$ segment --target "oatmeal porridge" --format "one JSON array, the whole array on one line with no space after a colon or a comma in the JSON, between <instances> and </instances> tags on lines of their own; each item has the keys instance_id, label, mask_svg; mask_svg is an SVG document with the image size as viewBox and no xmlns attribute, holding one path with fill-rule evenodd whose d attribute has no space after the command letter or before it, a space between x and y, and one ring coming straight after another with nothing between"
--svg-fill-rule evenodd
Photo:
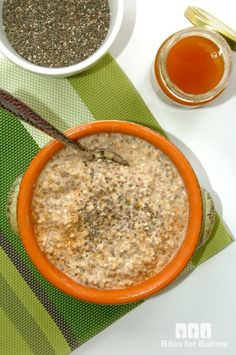
<instances>
[{"instance_id":1,"label":"oatmeal porridge","mask_svg":"<svg viewBox=\"0 0 236 355\"><path fill-rule=\"evenodd\" d=\"M159 272L176 254L185 236L188 220L188 202L186 190L178 171L167 156L147 142L132 136L117 134L98 134L79 140L91 148L104 147L112 149L129 161L130 166L122 166L108 160L97 160L86 162L82 152L70 147L64 148L50 160L40 175L35 188L32 203L32 209L35 232L40 248L49 260L59 269L75 281L86 286L103 289L115 289L124 288L141 282Z\"/></svg>"}]
</instances>

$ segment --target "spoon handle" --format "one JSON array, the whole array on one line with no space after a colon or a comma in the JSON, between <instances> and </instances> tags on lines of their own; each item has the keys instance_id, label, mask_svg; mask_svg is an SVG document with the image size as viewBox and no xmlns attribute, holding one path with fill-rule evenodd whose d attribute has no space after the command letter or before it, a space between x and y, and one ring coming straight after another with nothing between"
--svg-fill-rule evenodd
<instances>
[{"instance_id":1,"label":"spoon handle","mask_svg":"<svg viewBox=\"0 0 236 355\"><path fill-rule=\"evenodd\" d=\"M25 104L7 92L0 89L0 106L11 113L17 118L23 121L40 130L53 138L62 142L67 145L72 145L72 146L88 152L88 159L105 159L110 160L119 164L127 166L129 165L128 161L124 159L118 154L112 151L104 149L96 149L90 150L82 144L77 141L72 140L57 129L48 122L41 117L31 109Z\"/></svg>"},{"instance_id":2,"label":"spoon handle","mask_svg":"<svg viewBox=\"0 0 236 355\"><path fill-rule=\"evenodd\" d=\"M2 107L11 113L17 118L31 125L45 133L55 139L63 142L63 143L72 145L78 147L84 151L88 149L78 142L73 141L67 137L56 128L37 114L25 104L7 92L0 89L0 107Z\"/></svg>"}]
</instances>

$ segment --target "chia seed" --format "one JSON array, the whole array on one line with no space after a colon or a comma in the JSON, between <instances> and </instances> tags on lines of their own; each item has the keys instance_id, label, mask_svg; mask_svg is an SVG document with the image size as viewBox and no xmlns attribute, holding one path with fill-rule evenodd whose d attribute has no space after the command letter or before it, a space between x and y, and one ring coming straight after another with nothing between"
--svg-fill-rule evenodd
<instances>
[{"instance_id":1,"label":"chia seed","mask_svg":"<svg viewBox=\"0 0 236 355\"><path fill-rule=\"evenodd\" d=\"M108 32L110 21L110 9L108 0L4 0L2 15L6 35L10 43L17 53L30 62L42 66L55 68L69 66L81 62L93 54L98 49L105 39Z\"/></svg>"}]
</instances>

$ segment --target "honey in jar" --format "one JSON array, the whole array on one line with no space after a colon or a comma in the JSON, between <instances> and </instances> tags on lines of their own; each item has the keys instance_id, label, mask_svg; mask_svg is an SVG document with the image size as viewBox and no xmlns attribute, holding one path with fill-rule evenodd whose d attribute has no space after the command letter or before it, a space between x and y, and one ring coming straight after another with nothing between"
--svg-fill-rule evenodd
<instances>
[{"instance_id":1,"label":"honey in jar","mask_svg":"<svg viewBox=\"0 0 236 355\"><path fill-rule=\"evenodd\" d=\"M197 107L205 104L217 97L223 91L227 85L229 80L232 68L232 56L230 47L225 38L219 33L212 29L204 27L191 27L175 33L164 41L157 53L154 65L155 80L161 92L167 99L173 103L191 107ZM189 7L185 14L191 15L190 18L195 25L202 24L200 15L204 15L204 20L209 17L209 21L214 19L214 25L221 25L228 30L230 36L231 44L235 47L236 39L236 34L226 26L226 27L218 20L203 10L197 8Z\"/></svg>"},{"instance_id":2,"label":"honey in jar","mask_svg":"<svg viewBox=\"0 0 236 355\"><path fill-rule=\"evenodd\" d=\"M215 88L223 77L224 69L224 62L221 51L218 46L207 38L199 36L188 36L174 44L167 55L166 64L167 72L172 83L179 87L183 92L191 94L203 94Z\"/></svg>"}]
</instances>

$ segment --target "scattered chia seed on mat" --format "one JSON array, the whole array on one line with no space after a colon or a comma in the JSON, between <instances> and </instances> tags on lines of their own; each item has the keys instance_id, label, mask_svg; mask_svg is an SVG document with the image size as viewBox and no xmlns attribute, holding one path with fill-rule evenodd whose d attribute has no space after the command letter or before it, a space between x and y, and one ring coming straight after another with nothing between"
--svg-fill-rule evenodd
<instances>
[{"instance_id":1,"label":"scattered chia seed on mat","mask_svg":"<svg viewBox=\"0 0 236 355\"><path fill-rule=\"evenodd\" d=\"M24 58L30 62L41 66L50 67L63 67L72 65L81 62L93 54L103 42L108 32L110 21L110 9L108 0L5 0L3 4L3 9L2 14L6 35L13 48Z\"/></svg>"}]
</instances>

